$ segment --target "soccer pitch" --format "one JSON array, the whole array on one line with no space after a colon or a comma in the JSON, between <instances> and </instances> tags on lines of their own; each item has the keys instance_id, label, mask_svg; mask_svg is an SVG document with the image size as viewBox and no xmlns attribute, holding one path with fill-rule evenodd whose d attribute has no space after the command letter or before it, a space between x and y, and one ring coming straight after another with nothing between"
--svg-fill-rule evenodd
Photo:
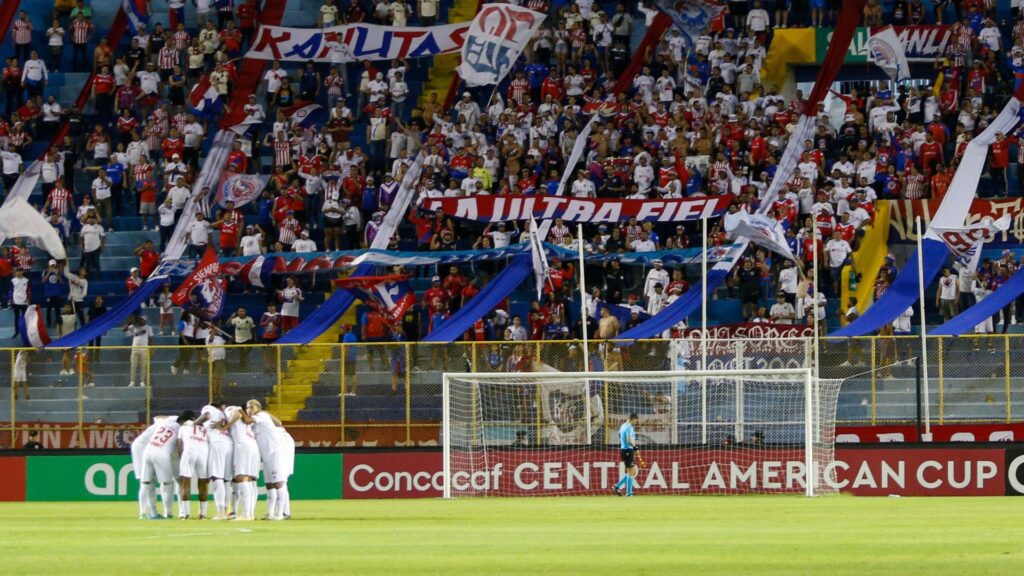
<instances>
[{"instance_id":1,"label":"soccer pitch","mask_svg":"<svg viewBox=\"0 0 1024 576\"><path fill-rule=\"evenodd\" d=\"M758 496L718 497L639 496L631 498L598 497L434 500L310 501L292 503L294 519L285 522L139 521L135 503L1 503L0 522L3 574L190 574L210 572L257 574L851 574L1012 574L1024 569L1023 530L1024 498L886 498Z\"/></svg>"}]
</instances>

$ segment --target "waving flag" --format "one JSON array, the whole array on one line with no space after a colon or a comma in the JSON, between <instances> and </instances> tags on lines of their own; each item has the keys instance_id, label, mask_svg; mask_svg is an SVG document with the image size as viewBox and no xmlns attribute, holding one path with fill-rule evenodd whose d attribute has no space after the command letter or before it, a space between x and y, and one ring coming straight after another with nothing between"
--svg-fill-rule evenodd
<instances>
[{"instance_id":1,"label":"waving flag","mask_svg":"<svg viewBox=\"0 0 1024 576\"><path fill-rule=\"evenodd\" d=\"M607 308L612 316L616 317L620 323L620 327L623 331L631 321L632 309L628 306L624 305L610 304L603 302L598 302L595 308L595 319L601 319L601 308ZM639 321L645 321L652 316L644 311L639 311Z\"/></svg>"},{"instance_id":2,"label":"waving flag","mask_svg":"<svg viewBox=\"0 0 1024 576\"><path fill-rule=\"evenodd\" d=\"M190 276L184 281L172 295L172 301L179 306L183 306L190 312L206 320L212 320L220 315L225 299L225 288L220 275L220 267L215 250L208 244L204 256Z\"/></svg>"},{"instance_id":3,"label":"waving flag","mask_svg":"<svg viewBox=\"0 0 1024 576\"><path fill-rule=\"evenodd\" d=\"M300 102L292 106L281 108L281 112L294 123L304 128L313 128L325 122L326 118L326 112L322 106L318 104L309 102Z\"/></svg>"},{"instance_id":4,"label":"waving flag","mask_svg":"<svg viewBox=\"0 0 1024 576\"><path fill-rule=\"evenodd\" d=\"M734 237L741 237L764 247L792 261L797 261L790 248L780 222L771 217L760 214L751 215L745 212L739 212L734 214L727 214L724 219L724 229Z\"/></svg>"},{"instance_id":5,"label":"waving flag","mask_svg":"<svg viewBox=\"0 0 1024 576\"><path fill-rule=\"evenodd\" d=\"M384 276L350 277L333 281L335 285L347 291L354 297L381 312L391 324L398 324L405 313L417 300L407 275L388 275Z\"/></svg>"},{"instance_id":6,"label":"waving flag","mask_svg":"<svg viewBox=\"0 0 1024 576\"><path fill-rule=\"evenodd\" d=\"M530 242L534 274L536 282L537 296L538 301L542 299L544 282L548 276L549 270L549 266L545 251L542 242L538 236L538 229L536 220L531 217Z\"/></svg>"},{"instance_id":7,"label":"waving flag","mask_svg":"<svg viewBox=\"0 0 1024 576\"><path fill-rule=\"evenodd\" d=\"M880 68L894 81L900 82L911 79L910 70L904 47L898 38L893 27L889 25L881 28L873 29L867 43L870 54L876 65Z\"/></svg>"},{"instance_id":8,"label":"waving flag","mask_svg":"<svg viewBox=\"0 0 1024 576\"><path fill-rule=\"evenodd\" d=\"M49 344L50 340L47 331L43 314L41 313L39 305L29 305L22 316L17 320L23 344L28 347L38 348Z\"/></svg>"},{"instance_id":9,"label":"waving flag","mask_svg":"<svg viewBox=\"0 0 1024 576\"><path fill-rule=\"evenodd\" d=\"M138 30L142 28L148 24L150 16L147 3L147 0L122 0L122 8L128 20L130 30L133 35L137 34Z\"/></svg>"},{"instance_id":10,"label":"waving flag","mask_svg":"<svg viewBox=\"0 0 1024 576\"><path fill-rule=\"evenodd\" d=\"M972 272L976 271L980 261L983 244L988 240L992 239L995 234L1008 230L1012 222L1012 215L1005 214L997 220L986 218L983 222L964 227L952 228L932 226L931 230L946 244L958 264Z\"/></svg>"},{"instance_id":11,"label":"waving flag","mask_svg":"<svg viewBox=\"0 0 1024 576\"><path fill-rule=\"evenodd\" d=\"M654 4L657 9L670 17L689 47L693 46L697 37L725 10L725 3L706 0L655 0Z\"/></svg>"},{"instance_id":12,"label":"waving flag","mask_svg":"<svg viewBox=\"0 0 1024 576\"><path fill-rule=\"evenodd\" d=\"M220 206L225 207L228 201L234 202L235 207L238 208L249 203L257 198L266 186L269 176L242 174L225 177L216 192L216 201Z\"/></svg>"},{"instance_id":13,"label":"waving flag","mask_svg":"<svg viewBox=\"0 0 1024 576\"><path fill-rule=\"evenodd\" d=\"M261 255L243 265L239 272L239 276L242 282L261 288L266 288L271 286L271 275L276 267L277 258L267 258Z\"/></svg>"},{"instance_id":14,"label":"waving flag","mask_svg":"<svg viewBox=\"0 0 1024 576\"><path fill-rule=\"evenodd\" d=\"M458 72L468 86L495 85L500 83L508 73L530 40L546 18L544 14L509 4L487 4L481 9L472 22L463 45Z\"/></svg>"},{"instance_id":15,"label":"waving flag","mask_svg":"<svg viewBox=\"0 0 1024 576\"><path fill-rule=\"evenodd\" d=\"M203 74L200 78L199 82L193 87L190 93L189 98L191 104L199 116L208 119L213 118L223 110L224 104L223 98L216 90L211 83L207 75Z\"/></svg>"}]
</instances>

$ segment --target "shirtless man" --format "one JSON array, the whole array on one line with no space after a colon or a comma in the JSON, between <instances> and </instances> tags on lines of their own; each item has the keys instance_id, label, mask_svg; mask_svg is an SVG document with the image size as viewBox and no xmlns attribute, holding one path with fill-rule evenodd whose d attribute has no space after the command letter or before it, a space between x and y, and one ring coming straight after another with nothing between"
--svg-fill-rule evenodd
<instances>
[{"instance_id":1,"label":"shirtless man","mask_svg":"<svg viewBox=\"0 0 1024 576\"><path fill-rule=\"evenodd\" d=\"M620 324L617 318L611 314L608 307L601 308L600 317L598 324L597 337L600 340L612 340L618 336L620 329ZM618 346L610 342L602 343L604 355L604 365L605 371L615 371L620 370L622 365L621 358L621 352Z\"/></svg>"}]
</instances>

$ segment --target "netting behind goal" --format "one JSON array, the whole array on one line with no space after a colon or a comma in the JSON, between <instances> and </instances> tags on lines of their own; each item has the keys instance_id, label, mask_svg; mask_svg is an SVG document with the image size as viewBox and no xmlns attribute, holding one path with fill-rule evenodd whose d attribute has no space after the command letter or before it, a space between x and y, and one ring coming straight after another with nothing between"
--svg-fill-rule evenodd
<instances>
[{"instance_id":1,"label":"netting behind goal","mask_svg":"<svg viewBox=\"0 0 1024 576\"><path fill-rule=\"evenodd\" d=\"M623 472L619 450L619 428L633 412L639 416L636 434L642 464L636 484L639 493L787 493L814 494L834 492L834 447L836 403L841 380L814 380L808 370L764 370L758 371L676 372L444 374L444 411L443 434L446 497L608 494Z\"/></svg>"}]
</instances>

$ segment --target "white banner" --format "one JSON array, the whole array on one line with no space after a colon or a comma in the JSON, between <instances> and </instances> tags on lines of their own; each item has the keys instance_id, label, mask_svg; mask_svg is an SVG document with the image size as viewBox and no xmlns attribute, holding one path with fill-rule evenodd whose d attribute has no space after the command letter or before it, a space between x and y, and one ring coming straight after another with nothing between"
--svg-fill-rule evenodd
<instances>
[{"instance_id":1,"label":"white banner","mask_svg":"<svg viewBox=\"0 0 1024 576\"><path fill-rule=\"evenodd\" d=\"M218 132L210 149L191 195L178 218L177 224L173 234L162 256L162 260L179 260L184 253L187 246L188 231L194 219L196 212L200 211L206 214L209 210L209 204L211 197L215 195L218 184L229 154L237 137L236 133L229 129ZM211 189L205 195L201 192L207 187Z\"/></svg>"},{"instance_id":2,"label":"white banner","mask_svg":"<svg viewBox=\"0 0 1024 576\"><path fill-rule=\"evenodd\" d=\"M760 214L751 215L745 212L740 212L732 214L726 214L724 218L724 229L732 236L746 239L786 258L795 262L796 260L786 240L786 236L780 222L771 217Z\"/></svg>"},{"instance_id":3,"label":"white banner","mask_svg":"<svg viewBox=\"0 0 1024 576\"><path fill-rule=\"evenodd\" d=\"M500 83L507 74L534 34L545 20L546 15L510 4L485 4L472 22L462 48L461 61L457 71L468 86L494 85Z\"/></svg>"},{"instance_id":4,"label":"white banner","mask_svg":"<svg viewBox=\"0 0 1024 576\"><path fill-rule=\"evenodd\" d=\"M430 27L393 27L360 23L319 29L260 26L250 49L244 57L263 60L332 62L338 63L368 60L388 60L427 57L456 52L462 48L470 23L464 22Z\"/></svg>"},{"instance_id":5,"label":"white banner","mask_svg":"<svg viewBox=\"0 0 1024 576\"><path fill-rule=\"evenodd\" d=\"M1013 217L1009 214L1004 214L1000 219L994 220L987 218L981 223L959 228L933 227L934 231L950 250L958 264L968 271L975 272L980 261L982 248L984 243L993 239L999 233L1008 230L1012 223Z\"/></svg>"},{"instance_id":6,"label":"white banner","mask_svg":"<svg viewBox=\"0 0 1024 576\"><path fill-rule=\"evenodd\" d=\"M27 201L31 195L41 175L41 161L35 161L26 168L7 195L2 206L6 206L16 198Z\"/></svg>"},{"instance_id":7,"label":"white banner","mask_svg":"<svg viewBox=\"0 0 1024 576\"><path fill-rule=\"evenodd\" d=\"M872 30L872 34L868 41L868 47L875 62L892 80L899 82L911 79L909 65L903 44L899 40L892 25Z\"/></svg>"},{"instance_id":8,"label":"white banner","mask_svg":"<svg viewBox=\"0 0 1024 576\"><path fill-rule=\"evenodd\" d=\"M8 199L0 210L0 244L10 238L20 237L32 240L35 244L44 249L56 260L67 260L65 248L57 231L42 215L25 200L12 194L12 198Z\"/></svg>"}]
</instances>

